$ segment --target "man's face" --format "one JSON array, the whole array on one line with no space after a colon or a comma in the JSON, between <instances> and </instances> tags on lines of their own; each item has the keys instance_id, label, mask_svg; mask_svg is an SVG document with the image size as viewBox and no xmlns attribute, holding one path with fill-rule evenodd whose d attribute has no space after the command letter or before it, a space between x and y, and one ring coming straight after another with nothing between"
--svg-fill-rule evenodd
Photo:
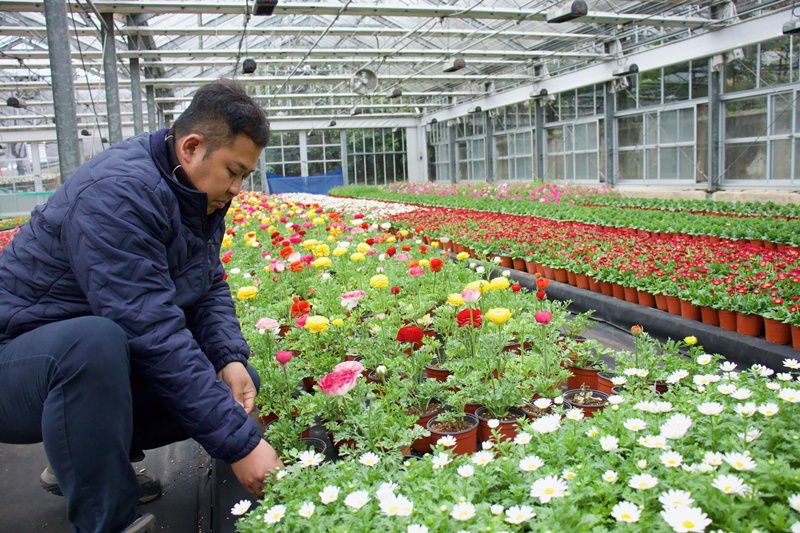
<instances>
[{"instance_id":1,"label":"man's face","mask_svg":"<svg viewBox=\"0 0 800 533\"><path fill-rule=\"evenodd\" d=\"M215 149L207 158L207 146L201 134L191 134L180 139L176 146L176 153L183 169L196 189L207 194L208 198L207 215L222 207L239 193L243 179L253 172L261 152L262 148L254 143L248 136L240 133L232 144Z\"/></svg>"}]
</instances>

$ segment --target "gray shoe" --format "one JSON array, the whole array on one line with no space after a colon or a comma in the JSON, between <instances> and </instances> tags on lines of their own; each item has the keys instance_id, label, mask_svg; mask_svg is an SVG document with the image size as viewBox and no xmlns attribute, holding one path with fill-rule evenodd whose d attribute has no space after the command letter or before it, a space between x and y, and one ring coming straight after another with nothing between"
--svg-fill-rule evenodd
<instances>
[{"instance_id":1,"label":"gray shoe","mask_svg":"<svg viewBox=\"0 0 800 533\"><path fill-rule=\"evenodd\" d=\"M149 513L146 513L140 517L124 530L122 533L155 533L155 516Z\"/></svg>"},{"instance_id":2,"label":"gray shoe","mask_svg":"<svg viewBox=\"0 0 800 533\"><path fill-rule=\"evenodd\" d=\"M136 476L139 483L140 491L139 505L143 505L151 502L159 498L162 492L162 484L157 478L143 473L137 473ZM52 467L49 464L40 476L40 483L43 489L58 496L63 496L63 495Z\"/></svg>"}]
</instances>

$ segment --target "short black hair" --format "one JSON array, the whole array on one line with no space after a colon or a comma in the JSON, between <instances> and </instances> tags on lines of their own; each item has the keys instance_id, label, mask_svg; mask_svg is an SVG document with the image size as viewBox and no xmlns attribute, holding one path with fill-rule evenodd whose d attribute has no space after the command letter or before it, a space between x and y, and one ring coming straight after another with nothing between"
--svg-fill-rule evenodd
<instances>
[{"instance_id":1,"label":"short black hair","mask_svg":"<svg viewBox=\"0 0 800 533\"><path fill-rule=\"evenodd\" d=\"M219 148L231 145L239 134L243 134L250 138L255 144L263 148L268 145L270 130L269 122L263 109L246 91L242 85L233 80L223 78L203 86L196 92L188 108L178 117L173 126L176 139L194 133L202 134L207 147L206 157Z\"/></svg>"}]
</instances>

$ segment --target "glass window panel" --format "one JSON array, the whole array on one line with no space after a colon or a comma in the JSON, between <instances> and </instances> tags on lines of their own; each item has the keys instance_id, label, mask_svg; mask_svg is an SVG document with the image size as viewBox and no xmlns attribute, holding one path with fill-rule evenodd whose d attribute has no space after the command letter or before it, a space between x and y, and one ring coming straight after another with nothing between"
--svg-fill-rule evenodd
<instances>
[{"instance_id":1,"label":"glass window panel","mask_svg":"<svg viewBox=\"0 0 800 533\"><path fill-rule=\"evenodd\" d=\"M505 125L506 129L513 129L517 127L517 115L515 106L509 106L505 108L506 123Z\"/></svg>"},{"instance_id":2,"label":"glass window panel","mask_svg":"<svg viewBox=\"0 0 800 533\"><path fill-rule=\"evenodd\" d=\"M564 178L564 158L560 155L555 156L547 156L547 171L546 180L560 180Z\"/></svg>"},{"instance_id":3,"label":"glass window panel","mask_svg":"<svg viewBox=\"0 0 800 533\"><path fill-rule=\"evenodd\" d=\"M645 179L650 180L654 180L658 179L658 169L657 150L653 148L646 150L645 156L646 166L646 170Z\"/></svg>"},{"instance_id":4,"label":"glass window panel","mask_svg":"<svg viewBox=\"0 0 800 533\"><path fill-rule=\"evenodd\" d=\"M570 152L574 150L574 126L569 125L564 127L564 151Z\"/></svg>"},{"instance_id":5,"label":"glass window panel","mask_svg":"<svg viewBox=\"0 0 800 533\"><path fill-rule=\"evenodd\" d=\"M495 150L497 157L504 157L508 156L508 135L500 135L495 137Z\"/></svg>"},{"instance_id":6,"label":"glass window panel","mask_svg":"<svg viewBox=\"0 0 800 533\"><path fill-rule=\"evenodd\" d=\"M595 115L603 115L605 112L605 84L595 84Z\"/></svg>"},{"instance_id":7,"label":"glass window panel","mask_svg":"<svg viewBox=\"0 0 800 533\"><path fill-rule=\"evenodd\" d=\"M519 156L524 155L532 155L532 134L530 132L526 132L515 135L516 145L515 155Z\"/></svg>"},{"instance_id":8,"label":"glass window panel","mask_svg":"<svg viewBox=\"0 0 800 533\"><path fill-rule=\"evenodd\" d=\"M772 96L772 134L790 134L792 131L792 112L794 108L792 100L792 93L782 93Z\"/></svg>"},{"instance_id":9,"label":"glass window panel","mask_svg":"<svg viewBox=\"0 0 800 533\"><path fill-rule=\"evenodd\" d=\"M288 147L284 149L284 161L300 161L300 147Z\"/></svg>"},{"instance_id":10,"label":"glass window panel","mask_svg":"<svg viewBox=\"0 0 800 533\"><path fill-rule=\"evenodd\" d=\"M655 113L647 113L645 116L645 144L648 145L657 144L659 136L658 138L659 133L658 128L658 115Z\"/></svg>"},{"instance_id":11,"label":"glass window panel","mask_svg":"<svg viewBox=\"0 0 800 533\"><path fill-rule=\"evenodd\" d=\"M458 161L463 161L467 159L467 146L466 142L458 142L457 145L457 157Z\"/></svg>"},{"instance_id":12,"label":"glass window panel","mask_svg":"<svg viewBox=\"0 0 800 533\"><path fill-rule=\"evenodd\" d=\"M800 180L800 161L798 161L800 154L800 138L795 138L794 143L795 164L794 179L796 180Z\"/></svg>"},{"instance_id":13,"label":"glass window panel","mask_svg":"<svg viewBox=\"0 0 800 533\"><path fill-rule=\"evenodd\" d=\"M688 62L676 65L668 66L663 69L664 97L664 103L688 100L690 96L690 65Z\"/></svg>"},{"instance_id":14,"label":"glass window panel","mask_svg":"<svg viewBox=\"0 0 800 533\"><path fill-rule=\"evenodd\" d=\"M500 159L496 161L496 179L503 181L509 179L509 159Z\"/></svg>"},{"instance_id":15,"label":"glass window panel","mask_svg":"<svg viewBox=\"0 0 800 533\"><path fill-rule=\"evenodd\" d=\"M643 150L632 150L630 151L619 152L619 178L623 180L638 180L644 178L643 171L643 165L642 160L643 154Z\"/></svg>"},{"instance_id":16,"label":"glass window panel","mask_svg":"<svg viewBox=\"0 0 800 533\"><path fill-rule=\"evenodd\" d=\"M265 155L266 161L271 162L278 162L282 160L282 151L280 147L276 148L265 148Z\"/></svg>"},{"instance_id":17,"label":"glass window panel","mask_svg":"<svg viewBox=\"0 0 800 533\"><path fill-rule=\"evenodd\" d=\"M310 162L308 166L309 170L309 175L312 176L317 175L321 175L326 173L325 166L324 162Z\"/></svg>"},{"instance_id":18,"label":"glass window panel","mask_svg":"<svg viewBox=\"0 0 800 533\"><path fill-rule=\"evenodd\" d=\"M561 120L568 120L576 118L576 100L575 91L571 90L561 94Z\"/></svg>"},{"instance_id":19,"label":"glass window panel","mask_svg":"<svg viewBox=\"0 0 800 533\"><path fill-rule=\"evenodd\" d=\"M598 149L598 132L597 123L594 122L586 124L587 136L587 149L594 150Z\"/></svg>"},{"instance_id":20,"label":"glass window panel","mask_svg":"<svg viewBox=\"0 0 800 533\"><path fill-rule=\"evenodd\" d=\"M708 96L709 70L709 63L708 59L692 60L691 83L691 98L700 98Z\"/></svg>"},{"instance_id":21,"label":"glass window panel","mask_svg":"<svg viewBox=\"0 0 800 533\"><path fill-rule=\"evenodd\" d=\"M696 166L696 181L701 182L707 182L708 168L708 104L701 104L697 106L697 136L696 145L697 149L695 154Z\"/></svg>"},{"instance_id":22,"label":"glass window panel","mask_svg":"<svg viewBox=\"0 0 800 533\"><path fill-rule=\"evenodd\" d=\"M590 160L592 156L589 154L575 154L575 180L585 180L590 178L591 166L592 166Z\"/></svg>"},{"instance_id":23,"label":"glass window panel","mask_svg":"<svg viewBox=\"0 0 800 533\"><path fill-rule=\"evenodd\" d=\"M309 146L324 145L324 138L321 133L315 131L313 135L307 133L307 145Z\"/></svg>"},{"instance_id":24,"label":"glass window panel","mask_svg":"<svg viewBox=\"0 0 800 533\"><path fill-rule=\"evenodd\" d=\"M299 137L300 131L291 131L289 132L282 132L282 141L284 146L292 145L299 146Z\"/></svg>"},{"instance_id":25,"label":"glass window panel","mask_svg":"<svg viewBox=\"0 0 800 533\"><path fill-rule=\"evenodd\" d=\"M498 112L493 118L493 126L496 131L502 131L507 128L506 123L507 123L506 114L507 111L506 108L502 108L498 110Z\"/></svg>"},{"instance_id":26,"label":"glass window panel","mask_svg":"<svg viewBox=\"0 0 800 533\"><path fill-rule=\"evenodd\" d=\"M693 142L695 139L695 125L694 108L688 108L679 110L679 125L677 134L679 142Z\"/></svg>"},{"instance_id":27,"label":"glass window panel","mask_svg":"<svg viewBox=\"0 0 800 533\"><path fill-rule=\"evenodd\" d=\"M550 153L563 152L564 150L563 127L557 127L555 128L549 128L546 130L547 144L547 152Z\"/></svg>"},{"instance_id":28,"label":"glass window panel","mask_svg":"<svg viewBox=\"0 0 800 533\"><path fill-rule=\"evenodd\" d=\"M682 146L677 148L678 152L678 169L679 167L677 178L685 180L694 180L695 170L695 161L694 146Z\"/></svg>"},{"instance_id":29,"label":"glass window panel","mask_svg":"<svg viewBox=\"0 0 800 533\"><path fill-rule=\"evenodd\" d=\"M725 144L724 167L724 176L725 180L765 180L767 171L766 166L766 142L755 142L757 143Z\"/></svg>"},{"instance_id":30,"label":"glass window panel","mask_svg":"<svg viewBox=\"0 0 800 533\"><path fill-rule=\"evenodd\" d=\"M757 67L758 49L757 45L751 45L740 49L745 56L741 59L730 61L726 61L724 72L725 77L724 88L724 92L728 93L752 89L757 86Z\"/></svg>"},{"instance_id":31,"label":"glass window panel","mask_svg":"<svg viewBox=\"0 0 800 533\"><path fill-rule=\"evenodd\" d=\"M660 143L673 143L678 141L678 110L662 112L660 116L661 121L660 126ZM650 130L648 128L648 144L653 143L654 139L649 137Z\"/></svg>"},{"instance_id":32,"label":"glass window panel","mask_svg":"<svg viewBox=\"0 0 800 533\"><path fill-rule=\"evenodd\" d=\"M559 121L558 100L557 97L556 101L543 103L544 107L545 115L545 122L555 122Z\"/></svg>"},{"instance_id":33,"label":"glass window panel","mask_svg":"<svg viewBox=\"0 0 800 533\"><path fill-rule=\"evenodd\" d=\"M644 107L661 104L662 89L661 88L661 69L657 69L644 72L638 75L639 91L639 106Z\"/></svg>"},{"instance_id":34,"label":"glass window panel","mask_svg":"<svg viewBox=\"0 0 800 533\"><path fill-rule=\"evenodd\" d=\"M523 157L521 158L516 158L515 161L516 168L515 173L515 179L520 180L530 180L533 178L532 161L532 157Z\"/></svg>"},{"instance_id":35,"label":"glass window panel","mask_svg":"<svg viewBox=\"0 0 800 533\"><path fill-rule=\"evenodd\" d=\"M480 181L486 181L487 175L486 177L485 166L484 161L481 160L474 163L473 171L473 175L472 179Z\"/></svg>"},{"instance_id":36,"label":"glass window panel","mask_svg":"<svg viewBox=\"0 0 800 533\"><path fill-rule=\"evenodd\" d=\"M341 161L341 147L338 145L331 145L325 147L325 156L326 160L331 161Z\"/></svg>"},{"instance_id":37,"label":"glass window panel","mask_svg":"<svg viewBox=\"0 0 800 533\"><path fill-rule=\"evenodd\" d=\"M594 85L583 87L578 89L577 104L577 116L582 117L593 116L595 113L594 90Z\"/></svg>"},{"instance_id":38,"label":"glass window panel","mask_svg":"<svg viewBox=\"0 0 800 533\"><path fill-rule=\"evenodd\" d=\"M753 98L726 102L724 106L725 118L725 139L756 137L766 134L767 119L766 110L766 105L767 101L765 97Z\"/></svg>"},{"instance_id":39,"label":"glass window panel","mask_svg":"<svg viewBox=\"0 0 800 533\"><path fill-rule=\"evenodd\" d=\"M322 146L307 146L308 161L318 161L324 159L324 150Z\"/></svg>"},{"instance_id":40,"label":"glass window panel","mask_svg":"<svg viewBox=\"0 0 800 533\"><path fill-rule=\"evenodd\" d=\"M288 163L284 165L284 174L282 175L289 176L301 176L301 168L299 163Z\"/></svg>"},{"instance_id":41,"label":"glass window panel","mask_svg":"<svg viewBox=\"0 0 800 533\"><path fill-rule=\"evenodd\" d=\"M568 154L565 158L565 170L562 179L567 180L574 180L574 163L572 154Z\"/></svg>"},{"instance_id":42,"label":"glass window panel","mask_svg":"<svg viewBox=\"0 0 800 533\"><path fill-rule=\"evenodd\" d=\"M787 180L791 178L792 144L791 139L773 141L771 146L772 152L772 173L771 178L778 180Z\"/></svg>"},{"instance_id":43,"label":"glass window panel","mask_svg":"<svg viewBox=\"0 0 800 533\"><path fill-rule=\"evenodd\" d=\"M677 148L662 147L660 150L660 179L678 179L678 152ZM648 158L650 157L650 153L648 150Z\"/></svg>"},{"instance_id":44,"label":"glass window panel","mask_svg":"<svg viewBox=\"0 0 800 533\"><path fill-rule=\"evenodd\" d=\"M760 44L760 67L761 87L767 87L791 82L790 81L790 59L789 48L790 44L789 39L783 37L769 41Z\"/></svg>"},{"instance_id":45,"label":"glass window panel","mask_svg":"<svg viewBox=\"0 0 800 533\"><path fill-rule=\"evenodd\" d=\"M618 132L619 146L639 146L643 144L643 130L642 121L643 119L641 115L626 117L619 118L617 122L618 128Z\"/></svg>"},{"instance_id":46,"label":"glass window panel","mask_svg":"<svg viewBox=\"0 0 800 533\"><path fill-rule=\"evenodd\" d=\"M579 124L574 126L574 150L585 150L589 148L588 135L587 129L588 124Z\"/></svg>"},{"instance_id":47,"label":"glass window panel","mask_svg":"<svg viewBox=\"0 0 800 533\"><path fill-rule=\"evenodd\" d=\"M525 102L517 104L518 116L518 127L528 127L532 125L532 121L531 112L533 105L529 102Z\"/></svg>"},{"instance_id":48,"label":"glass window panel","mask_svg":"<svg viewBox=\"0 0 800 533\"><path fill-rule=\"evenodd\" d=\"M617 103L617 110L620 111L631 109L635 109L637 106L637 102L636 98L638 81L637 80L638 76L629 76L626 78L629 85L627 88L621 89L616 93Z\"/></svg>"}]
</instances>

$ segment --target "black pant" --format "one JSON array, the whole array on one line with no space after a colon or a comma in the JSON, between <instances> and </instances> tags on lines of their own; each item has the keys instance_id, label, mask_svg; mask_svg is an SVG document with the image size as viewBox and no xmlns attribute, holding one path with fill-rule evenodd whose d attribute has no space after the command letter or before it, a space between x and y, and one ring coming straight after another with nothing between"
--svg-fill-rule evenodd
<instances>
[{"instance_id":1,"label":"black pant","mask_svg":"<svg viewBox=\"0 0 800 533\"><path fill-rule=\"evenodd\" d=\"M99 317L81 317L43 326L9 341L0 348L0 442L15 444L43 442L47 456L67 501L69 519L75 532L119 532L138 517L136 505L140 489L129 460L143 451L187 439L187 435L164 407L164 403L130 375L130 359L128 343L124 331L112 321ZM260 384L255 369L246 366L257 388Z\"/></svg>"}]
</instances>

